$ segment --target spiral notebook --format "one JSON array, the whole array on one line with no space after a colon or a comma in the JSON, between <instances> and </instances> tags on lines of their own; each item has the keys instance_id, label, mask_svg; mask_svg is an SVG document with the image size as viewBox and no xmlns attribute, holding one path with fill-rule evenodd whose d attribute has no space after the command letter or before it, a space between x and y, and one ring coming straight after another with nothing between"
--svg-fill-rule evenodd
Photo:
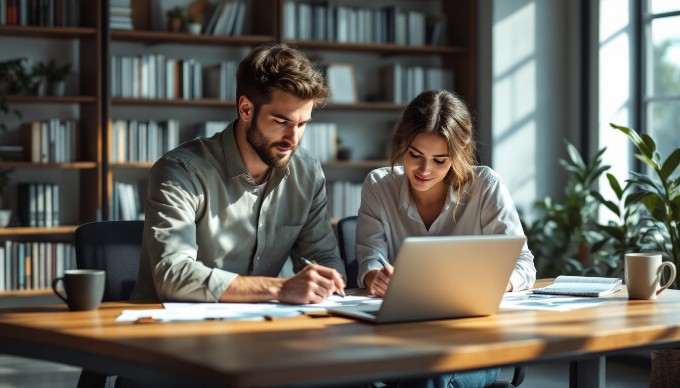
<instances>
[{"instance_id":1,"label":"spiral notebook","mask_svg":"<svg viewBox=\"0 0 680 388\"><path fill-rule=\"evenodd\" d=\"M496 313L525 240L524 236L485 235L479 236L411 237L403 241L394 264L394 273L381 306L367 305L332 307L327 310L331 313L378 323L404 322L491 315Z\"/></svg>"}]
</instances>

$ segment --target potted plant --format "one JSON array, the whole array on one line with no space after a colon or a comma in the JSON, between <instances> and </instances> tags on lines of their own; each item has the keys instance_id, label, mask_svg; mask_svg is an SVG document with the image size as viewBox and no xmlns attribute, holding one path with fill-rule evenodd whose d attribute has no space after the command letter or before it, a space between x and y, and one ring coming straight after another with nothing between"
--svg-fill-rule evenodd
<instances>
[{"instance_id":1,"label":"potted plant","mask_svg":"<svg viewBox=\"0 0 680 388\"><path fill-rule=\"evenodd\" d=\"M12 113L18 118L21 118L21 113L15 109L12 110L7 103L6 98L7 95L24 95L30 93L34 85L30 76L25 70L23 66L24 58L19 58L0 62L0 111L5 115ZM6 130L6 123L0 120L0 130Z\"/></svg>"},{"instance_id":2,"label":"potted plant","mask_svg":"<svg viewBox=\"0 0 680 388\"><path fill-rule=\"evenodd\" d=\"M574 145L566 143L569 160L561 159L560 163L570 174L565 190L565 196L563 200L547 197L535 203L534 207L539 211L539 216L532 224L524 227L529 247L534 255L539 277L555 277L559 275L584 275L595 274L600 275L618 263L610 263L591 253L591 249L602 237L596 226L599 204L594 195L594 186L599 177L610 167L602 164L602 155L606 149L602 149L586 164Z\"/></svg>"},{"instance_id":3,"label":"potted plant","mask_svg":"<svg viewBox=\"0 0 680 388\"><path fill-rule=\"evenodd\" d=\"M52 59L47 63L40 61L34 66L31 73L37 80L37 85L38 95L44 95L63 96L65 91L65 82L66 76L70 74L71 68L71 64L58 65L56 60Z\"/></svg>"},{"instance_id":4,"label":"potted plant","mask_svg":"<svg viewBox=\"0 0 680 388\"><path fill-rule=\"evenodd\" d=\"M181 31L184 18L184 9L180 6L175 6L167 11L166 15L168 19L168 30L171 32L177 32Z\"/></svg>"},{"instance_id":5,"label":"potted plant","mask_svg":"<svg viewBox=\"0 0 680 388\"><path fill-rule=\"evenodd\" d=\"M187 24L186 28L188 33L194 35L200 35L202 30L203 16L197 13L188 13L187 20Z\"/></svg>"}]
</instances>

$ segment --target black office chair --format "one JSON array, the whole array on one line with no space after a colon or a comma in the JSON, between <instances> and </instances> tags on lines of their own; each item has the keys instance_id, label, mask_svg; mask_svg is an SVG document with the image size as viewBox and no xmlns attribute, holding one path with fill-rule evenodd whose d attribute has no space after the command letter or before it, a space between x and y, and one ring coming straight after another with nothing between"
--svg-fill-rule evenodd
<instances>
[{"instance_id":1,"label":"black office chair","mask_svg":"<svg viewBox=\"0 0 680 388\"><path fill-rule=\"evenodd\" d=\"M357 216L348 216L339 220L337 225L339 248L341 256L345 262L347 275L347 288L358 288L357 280L358 270L358 264L355 253ZM523 382L527 372L528 366L515 366L513 376L510 382L498 380L487 388L510 388L519 386Z\"/></svg>"},{"instance_id":2,"label":"black office chair","mask_svg":"<svg viewBox=\"0 0 680 388\"><path fill-rule=\"evenodd\" d=\"M340 254L345 263L347 278L347 288L358 288L357 278L358 274L358 264L355 255L356 230L357 216L349 216L339 220L337 226L338 237Z\"/></svg>"},{"instance_id":3,"label":"black office chair","mask_svg":"<svg viewBox=\"0 0 680 388\"><path fill-rule=\"evenodd\" d=\"M103 301L128 301L137 280L142 244L144 221L102 221L84 224L75 229L75 239L76 261L79 269L100 269L106 271ZM106 387L108 378L113 377L106 374L84 369L81 373L77 387Z\"/></svg>"}]
</instances>

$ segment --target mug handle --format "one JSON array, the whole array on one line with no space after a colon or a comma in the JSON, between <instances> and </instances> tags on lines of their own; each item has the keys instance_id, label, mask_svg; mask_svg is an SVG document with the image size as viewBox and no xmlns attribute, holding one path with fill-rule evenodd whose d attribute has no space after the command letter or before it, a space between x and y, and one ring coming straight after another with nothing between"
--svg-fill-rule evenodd
<instances>
[{"instance_id":1,"label":"mug handle","mask_svg":"<svg viewBox=\"0 0 680 388\"><path fill-rule=\"evenodd\" d=\"M664 285L656 291L656 295L658 295L663 291L669 287L674 281L676 276L676 269L675 264L669 261L663 261L659 267L659 272L662 273L664 268L665 267L669 267L671 271L669 279L665 285Z\"/></svg>"},{"instance_id":2,"label":"mug handle","mask_svg":"<svg viewBox=\"0 0 680 388\"><path fill-rule=\"evenodd\" d=\"M57 288L57 285L60 280L63 284L64 277L60 277L55 279L52 282L52 288L54 292L62 301L68 305L68 301L65 296L60 293Z\"/></svg>"}]
</instances>

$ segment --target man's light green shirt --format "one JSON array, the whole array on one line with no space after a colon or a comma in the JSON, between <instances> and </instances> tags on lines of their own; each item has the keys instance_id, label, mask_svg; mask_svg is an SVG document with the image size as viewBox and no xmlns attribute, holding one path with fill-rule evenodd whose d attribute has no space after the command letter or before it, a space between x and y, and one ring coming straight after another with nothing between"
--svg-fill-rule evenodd
<instances>
[{"instance_id":1,"label":"man's light green shirt","mask_svg":"<svg viewBox=\"0 0 680 388\"><path fill-rule=\"evenodd\" d=\"M258 186L246 169L235 141L234 122L223 131L210 138L194 139L165 154L151 169L145 212L145 227L139 277L132 299L151 299L206 302L216 302L238 275L277 276L289 255L293 257L304 257L337 270L345 277L344 265L339 253L328 215L324 175L318 160L301 148L296 151L287 167L273 169L266 185Z\"/></svg>"}]
</instances>

